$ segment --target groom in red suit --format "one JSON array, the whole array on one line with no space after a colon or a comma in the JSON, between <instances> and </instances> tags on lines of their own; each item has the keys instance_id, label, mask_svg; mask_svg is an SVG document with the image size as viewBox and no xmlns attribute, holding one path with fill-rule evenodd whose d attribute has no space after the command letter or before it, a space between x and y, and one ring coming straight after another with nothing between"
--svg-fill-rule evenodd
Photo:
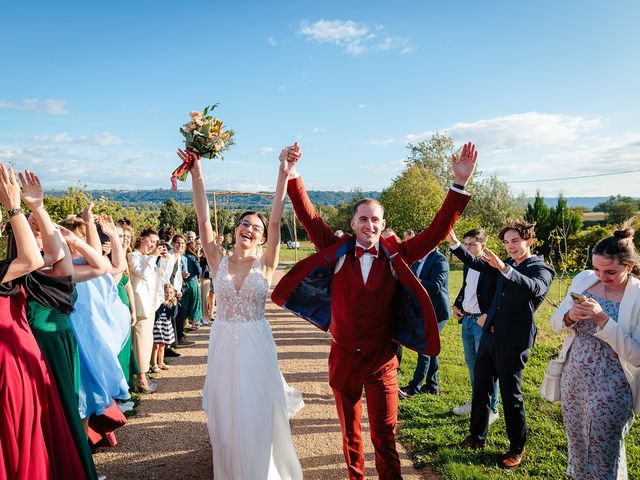
<instances>
[{"instance_id":1,"label":"groom in red suit","mask_svg":"<svg viewBox=\"0 0 640 480\"><path fill-rule=\"evenodd\" d=\"M398 398L397 363L393 341L399 335L392 319L401 283L413 290L429 320L424 321L428 331L422 330L427 339L423 348L433 355L439 350L439 340L432 305L420 284L407 266L422 258L446 237L470 198L464 188L474 169L477 153L473 144L467 143L459 158L453 157L454 182L440 210L429 227L413 238L400 243L391 244L380 236L385 226L383 205L371 198L356 203L351 224L356 238L337 237L316 212L295 169L300 154L296 144L289 152L290 179L288 183L288 193L297 215L318 251L319 259L329 259L330 275L319 275L315 266L309 276L322 277L330 283L325 290L330 299L330 318L327 322L332 341L329 357L329 382L334 394L343 437L343 449L350 479L364 479L364 449L361 432L362 397L363 389L366 395L371 437L375 452L376 468L380 479L401 479L400 462L395 440ZM273 295L275 303L288 307L285 300L297 283L306 281L293 270L281 280ZM313 287L305 308L324 310L315 299L322 296L321 288ZM326 316L328 312L317 311L303 317L309 319L316 314Z\"/></svg>"}]
</instances>

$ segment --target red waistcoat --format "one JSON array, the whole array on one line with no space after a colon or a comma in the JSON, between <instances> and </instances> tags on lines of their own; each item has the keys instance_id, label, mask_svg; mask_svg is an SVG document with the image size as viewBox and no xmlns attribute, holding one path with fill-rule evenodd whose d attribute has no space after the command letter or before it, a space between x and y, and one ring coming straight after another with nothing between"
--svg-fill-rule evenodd
<instances>
[{"instance_id":1,"label":"red waistcoat","mask_svg":"<svg viewBox=\"0 0 640 480\"><path fill-rule=\"evenodd\" d=\"M330 331L335 342L350 353L361 352L364 356L372 353L378 349L391 343L394 333L392 328L390 310L397 286L387 259L381 254L373 261L366 285L364 284L359 259L355 258L353 252L349 252L345 257L343 265L333 277L331 293L331 310L332 316Z\"/></svg>"}]
</instances>

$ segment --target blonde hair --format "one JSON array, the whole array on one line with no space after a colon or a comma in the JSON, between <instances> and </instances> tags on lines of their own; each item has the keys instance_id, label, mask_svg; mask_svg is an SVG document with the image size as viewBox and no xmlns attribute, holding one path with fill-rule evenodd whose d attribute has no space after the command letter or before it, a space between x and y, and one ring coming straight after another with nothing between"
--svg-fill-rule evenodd
<instances>
[{"instance_id":1,"label":"blonde hair","mask_svg":"<svg viewBox=\"0 0 640 480\"><path fill-rule=\"evenodd\" d=\"M172 307L176 305L177 305L178 301L177 296L177 291L175 287L170 283L166 283L164 286L165 293L164 291L165 298L163 302L164 305ZM166 289L168 288L172 291L173 295L170 299L167 300L166 295Z\"/></svg>"}]
</instances>

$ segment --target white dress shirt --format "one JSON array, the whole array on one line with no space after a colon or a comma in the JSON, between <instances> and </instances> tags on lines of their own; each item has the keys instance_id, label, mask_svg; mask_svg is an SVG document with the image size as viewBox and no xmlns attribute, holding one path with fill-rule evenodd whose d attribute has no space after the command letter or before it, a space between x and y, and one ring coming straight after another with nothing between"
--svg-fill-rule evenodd
<instances>
[{"instance_id":1,"label":"white dress shirt","mask_svg":"<svg viewBox=\"0 0 640 480\"><path fill-rule=\"evenodd\" d=\"M363 283L366 284L371 268L373 261L376 258L371 254L367 252L360 256L359 259L362 273ZM335 266L334 273L337 273L341 268L344 262L345 256L342 256L338 261ZM380 251L379 242L373 245L378 253L379 255ZM356 241L356 247L366 248Z\"/></svg>"}]
</instances>

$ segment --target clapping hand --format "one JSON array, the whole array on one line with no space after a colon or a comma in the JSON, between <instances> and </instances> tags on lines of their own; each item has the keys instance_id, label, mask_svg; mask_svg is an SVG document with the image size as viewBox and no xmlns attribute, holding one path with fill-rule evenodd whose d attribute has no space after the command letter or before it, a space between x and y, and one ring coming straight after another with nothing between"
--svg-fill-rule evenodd
<instances>
[{"instance_id":1,"label":"clapping hand","mask_svg":"<svg viewBox=\"0 0 640 480\"><path fill-rule=\"evenodd\" d=\"M452 229L447 236L446 238L450 246L453 246L459 243L459 241L454 231Z\"/></svg>"},{"instance_id":2,"label":"clapping hand","mask_svg":"<svg viewBox=\"0 0 640 480\"><path fill-rule=\"evenodd\" d=\"M478 155L475 145L471 142L464 145L459 157L454 154L452 156L452 168L454 175L454 183L462 185L466 185L475 168Z\"/></svg>"},{"instance_id":3,"label":"clapping hand","mask_svg":"<svg viewBox=\"0 0 640 480\"><path fill-rule=\"evenodd\" d=\"M102 214L98 216L97 221L103 233L109 237L113 241L118 241L118 233L114 222L111 216L106 214Z\"/></svg>"},{"instance_id":4,"label":"clapping hand","mask_svg":"<svg viewBox=\"0 0 640 480\"><path fill-rule=\"evenodd\" d=\"M483 250L483 259L493 267L501 271L505 268L506 264L502 261L498 255L493 252L487 247Z\"/></svg>"},{"instance_id":5,"label":"clapping hand","mask_svg":"<svg viewBox=\"0 0 640 480\"><path fill-rule=\"evenodd\" d=\"M81 218L85 221L86 225L90 225L94 223L95 223L95 219L94 215L92 211L94 204L93 202L90 202L83 210L80 215Z\"/></svg>"},{"instance_id":6,"label":"clapping hand","mask_svg":"<svg viewBox=\"0 0 640 480\"><path fill-rule=\"evenodd\" d=\"M299 144L296 141L293 146L290 146L283 148L279 156L280 164L280 170L288 176L295 174L295 168L297 163L302 155Z\"/></svg>"},{"instance_id":7,"label":"clapping hand","mask_svg":"<svg viewBox=\"0 0 640 480\"><path fill-rule=\"evenodd\" d=\"M32 212L43 205L43 200L44 196L42 187L39 178L32 172L26 169L23 176L23 172L18 173L21 186L22 187L21 198Z\"/></svg>"},{"instance_id":8,"label":"clapping hand","mask_svg":"<svg viewBox=\"0 0 640 480\"><path fill-rule=\"evenodd\" d=\"M0 164L0 201L7 211L19 208L20 206L20 187L15 178L13 166L8 171L4 165L4 164Z\"/></svg>"}]
</instances>

